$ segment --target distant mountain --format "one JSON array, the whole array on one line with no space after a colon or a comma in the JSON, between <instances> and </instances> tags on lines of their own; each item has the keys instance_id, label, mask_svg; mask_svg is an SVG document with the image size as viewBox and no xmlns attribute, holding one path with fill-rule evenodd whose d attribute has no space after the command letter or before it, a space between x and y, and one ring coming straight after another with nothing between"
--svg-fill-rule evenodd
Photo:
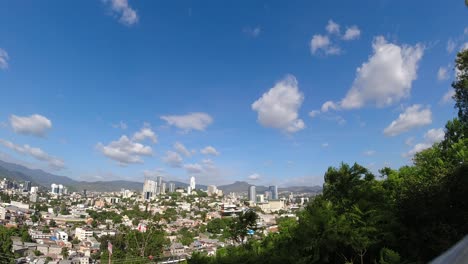
<instances>
[{"instance_id":1,"label":"distant mountain","mask_svg":"<svg viewBox=\"0 0 468 264\"><path fill-rule=\"evenodd\" d=\"M143 182L138 182L121 180L109 181L99 181L93 182L81 181L77 181L65 176L61 176L49 173L39 169L31 169L21 165L6 162L0 160L0 178L7 178L22 182L25 181L31 181L34 185L38 185L48 189L52 183L61 184L67 187L71 191L81 191L85 189L88 191L94 191L105 192L120 191L122 188L132 190L141 191L143 187ZM237 181L231 184L218 186L224 193L237 192L237 193L246 192L251 184L244 181ZM295 187L279 188L278 191L301 192L316 193L321 192L322 187L318 186L306 187L308 186L293 186ZM175 181L166 181L175 183L176 188L185 188L189 185L183 182ZM265 186L256 186L257 193L262 193L269 189ZM208 186L197 184L195 188L206 190Z\"/></svg>"},{"instance_id":2,"label":"distant mountain","mask_svg":"<svg viewBox=\"0 0 468 264\"><path fill-rule=\"evenodd\" d=\"M237 181L231 184L218 186L218 189L221 189L224 193L228 193L233 192L238 193L247 192L249 187L252 185L247 182L243 181ZM322 187L320 186L292 186L294 187L278 188L279 193L284 191L298 193L296 192L303 193L318 193L322 191ZM268 190L268 187L259 185L256 185L256 192L258 193L262 193Z\"/></svg>"},{"instance_id":3,"label":"distant mountain","mask_svg":"<svg viewBox=\"0 0 468 264\"><path fill-rule=\"evenodd\" d=\"M19 176L24 175L29 178L28 180L47 188L53 183L59 184L63 184L65 186L72 186L78 182L65 176L60 176L48 173L42 170L38 169L31 169L24 166L12 163L5 162L0 160L0 168L7 170L14 174L16 173L18 177ZM12 177L19 180L23 180L22 178Z\"/></svg>"},{"instance_id":4,"label":"distant mountain","mask_svg":"<svg viewBox=\"0 0 468 264\"><path fill-rule=\"evenodd\" d=\"M322 187L320 186L293 186L289 187L283 188L278 188L278 191L280 192L287 191L285 192L302 193L321 193L322 191Z\"/></svg>"},{"instance_id":5,"label":"distant mountain","mask_svg":"<svg viewBox=\"0 0 468 264\"><path fill-rule=\"evenodd\" d=\"M109 181L98 181L94 182L82 181L77 181L65 176L61 176L49 173L39 169L31 169L21 165L7 162L0 160L0 178L7 178L22 182L25 181L31 181L34 185L38 185L48 189L52 183L61 184L67 187L71 191L81 191L85 189L88 191L94 191L105 192L120 191L122 188L132 190L141 191L143 187L143 182L138 182L121 180ZM166 181L175 183L176 188L185 188L189 184L177 181ZM200 185L196 184L197 189L206 189L207 185Z\"/></svg>"},{"instance_id":6,"label":"distant mountain","mask_svg":"<svg viewBox=\"0 0 468 264\"><path fill-rule=\"evenodd\" d=\"M21 165L6 162L0 160L0 178L4 177L18 181L30 181L34 184L49 189L52 183L61 184L67 187L72 191L81 191L85 189L89 191L100 191L104 192L115 191L119 191L123 188L133 190L142 190L143 183L139 182L127 181L122 180L112 181L99 181L95 182L77 181L65 176L56 175L37 169L31 169Z\"/></svg>"}]
</instances>

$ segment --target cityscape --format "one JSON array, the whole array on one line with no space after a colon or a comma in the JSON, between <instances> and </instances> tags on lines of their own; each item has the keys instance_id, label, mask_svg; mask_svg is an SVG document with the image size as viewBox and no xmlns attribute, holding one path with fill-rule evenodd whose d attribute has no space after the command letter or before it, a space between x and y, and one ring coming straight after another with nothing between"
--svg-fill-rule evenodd
<instances>
[{"instance_id":1,"label":"cityscape","mask_svg":"<svg viewBox=\"0 0 468 264\"><path fill-rule=\"evenodd\" d=\"M68 259L70 263L88 264L98 262L103 257L99 255L103 247L107 247L106 238L130 230L145 234L155 224L154 219L158 215L158 224L166 226L162 229L167 240L162 248L162 252L153 256L160 263L176 263L185 261L195 252L203 252L211 256L216 254L217 249L236 243L227 231L219 227L227 224L220 219L231 219L251 208L258 210L258 218L255 223L257 232L267 235L279 231L275 218L279 215L296 219L295 213L308 203L317 193L300 193L284 192L279 195L277 185L270 186L263 192L258 194L255 185L251 185L243 192L224 193L214 185L208 185L206 190L197 188L195 176L189 177L186 187L176 187L175 182L166 182L161 175L155 178L147 177L141 190L124 189L120 191L104 193L98 192L90 192L85 189L78 192L72 191L60 183L52 183L50 187L35 186L29 181L20 182L4 178L0 183L1 198L0 215L0 223L9 228L29 226L16 236L11 237L13 254L26 256L15 259L27 263L51 263L55 260ZM144 263L152 260L143 258L124 258L137 263ZM141 212L145 212L145 217L138 216Z\"/></svg>"},{"instance_id":2,"label":"cityscape","mask_svg":"<svg viewBox=\"0 0 468 264\"><path fill-rule=\"evenodd\" d=\"M0 2L0 264L426 264L468 264L468 0L437 1L369 0L345 1L230 1L144 0L32 1L17 0Z\"/></svg>"}]
</instances>

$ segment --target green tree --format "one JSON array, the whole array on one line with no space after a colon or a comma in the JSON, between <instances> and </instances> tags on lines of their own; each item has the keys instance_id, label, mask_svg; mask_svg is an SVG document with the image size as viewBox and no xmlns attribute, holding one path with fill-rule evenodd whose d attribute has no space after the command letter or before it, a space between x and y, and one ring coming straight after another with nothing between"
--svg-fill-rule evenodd
<instances>
[{"instance_id":1,"label":"green tree","mask_svg":"<svg viewBox=\"0 0 468 264\"><path fill-rule=\"evenodd\" d=\"M69 255L69 251L67 247L62 247L61 251L61 255L62 255L64 259L67 259Z\"/></svg>"}]
</instances>

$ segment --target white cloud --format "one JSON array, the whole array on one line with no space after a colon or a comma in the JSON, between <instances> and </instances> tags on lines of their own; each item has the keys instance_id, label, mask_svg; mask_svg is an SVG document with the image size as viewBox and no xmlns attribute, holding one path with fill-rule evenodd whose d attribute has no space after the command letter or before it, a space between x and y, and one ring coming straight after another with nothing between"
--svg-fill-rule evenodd
<instances>
[{"instance_id":1,"label":"white cloud","mask_svg":"<svg viewBox=\"0 0 468 264\"><path fill-rule=\"evenodd\" d=\"M248 177L249 180L257 181L255 180L260 180L261 176L261 175L257 173L254 173L250 175Z\"/></svg>"},{"instance_id":2,"label":"white cloud","mask_svg":"<svg viewBox=\"0 0 468 264\"><path fill-rule=\"evenodd\" d=\"M61 158L54 157L48 154L39 148L32 147L26 144L22 146L18 145L6 140L2 139L0 139L0 144L20 154L25 155L31 156L37 160L47 162L49 167L53 169L58 170L63 169L65 166L64 162Z\"/></svg>"},{"instance_id":3,"label":"white cloud","mask_svg":"<svg viewBox=\"0 0 468 264\"><path fill-rule=\"evenodd\" d=\"M405 141L405 144L408 146L413 146L414 144L414 137L409 137L411 138L407 138Z\"/></svg>"},{"instance_id":4,"label":"white cloud","mask_svg":"<svg viewBox=\"0 0 468 264\"><path fill-rule=\"evenodd\" d=\"M14 131L15 132L20 134L31 135L42 137L46 135L47 131L52 127L52 122L47 118L38 114L34 114L30 116L23 116L10 115L10 124Z\"/></svg>"},{"instance_id":5,"label":"white cloud","mask_svg":"<svg viewBox=\"0 0 468 264\"><path fill-rule=\"evenodd\" d=\"M252 109L258 112L258 122L266 127L270 127L279 129L283 131L292 133L304 129L305 125L302 119L299 118L298 111L303 102L304 98L298 87L298 83L295 77L291 75L288 75L282 80L276 83L275 86L265 93L256 101L252 105Z\"/></svg>"},{"instance_id":6,"label":"white cloud","mask_svg":"<svg viewBox=\"0 0 468 264\"><path fill-rule=\"evenodd\" d=\"M201 153L207 155L213 155L217 156L221 154L215 149L215 148L211 146L208 146L200 150Z\"/></svg>"},{"instance_id":7,"label":"white cloud","mask_svg":"<svg viewBox=\"0 0 468 264\"><path fill-rule=\"evenodd\" d=\"M255 38L259 36L261 32L262 31L260 26L255 26L257 27L245 27L243 30L244 33L249 36Z\"/></svg>"},{"instance_id":8,"label":"white cloud","mask_svg":"<svg viewBox=\"0 0 468 264\"><path fill-rule=\"evenodd\" d=\"M444 129L443 128L440 128L436 129L431 129L426 132L424 136L425 140L430 143L433 143L440 142L444 139L445 135Z\"/></svg>"},{"instance_id":9,"label":"white cloud","mask_svg":"<svg viewBox=\"0 0 468 264\"><path fill-rule=\"evenodd\" d=\"M329 143L325 142L324 144L323 142L321 146L324 148L325 148L329 147Z\"/></svg>"},{"instance_id":10,"label":"white cloud","mask_svg":"<svg viewBox=\"0 0 468 264\"><path fill-rule=\"evenodd\" d=\"M412 46L405 45L399 46L393 43L389 43L381 36L374 38L373 45L373 53L367 62L363 63L361 67L357 69L357 75L350 90L340 103L340 107L347 109L359 108L363 107L366 103L373 103L379 107L387 106L395 103L409 95L413 82L417 77L417 73L418 63L423 55L424 48L419 44Z\"/></svg>"},{"instance_id":11,"label":"white cloud","mask_svg":"<svg viewBox=\"0 0 468 264\"><path fill-rule=\"evenodd\" d=\"M199 174L203 172L203 166L197 163L193 163L195 164L186 164L184 165L184 169L190 174Z\"/></svg>"},{"instance_id":12,"label":"white cloud","mask_svg":"<svg viewBox=\"0 0 468 264\"><path fill-rule=\"evenodd\" d=\"M8 63L9 57L8 53L4 50L0 48L0 69L7 69L8 67Z\"/></svg>"},{"instance_id":13,"label":"white cloud","mask_svg":"<svg viewBox=\"0 0 468 264\"><path fill-rule=\"evenodd\" d=\"M443 96L440 102L442 104L446 104L452 101L453 99L454 94L455 96L455 90L451 88L449 88L449 89Z\"/></svg>"},{"instance_id":14,"label":"white cloud","mask_svg":"<svg viewBox=\"0 0 468 264\"><path fill-rule=\"evenodd\" d=\"M454 50L456 46L456 43L451 39L450 38L447 42L447 44L446 49L448 53L452 53Z\"/></svg>"},{"instance_id":15,"label":"white cloud","mask_svg":"<svg viewBox=\"0 0 468 264\"><path fill-rule=\"evenodd\" d=\"M366 150L368 151L364 151L363 154L363 155L368 156L372 156L376 154L376 151L374 150Z\"/></svg>"},{"instance_id":16,"label":"white cloud","mask_svg":"<svg viewBox=\"0 0 468 264\"><path fill-rule=\"evenodd\" d=\"M165 156L162 158L164 163L165 163L174 168L178 168L182 167L183 158L176 152L172 151L167 151Z\"/></svg>"},{"instance_id":17,"label":"white cloud","mask_svg":"<svg viewBox=\"0 0 468 264\"><path fill-rule=\"evenodd\" d=\"M166 121L170 125L174 126L186 132L193 130L197 130L201 131L205 130L207 126L211 124L213 120L211 116L205 113L199 112L191 113L184 115L175 115L161 116L160 118Z\"/></svg>"},{"instance_id":18,"label":"white cloud","mask_svg":"<svg viewBox=\"0 0 468 264\"><path fill-rule=\"evenodd\" d=\"M317 34L312 37L310 44L311 54L317 54L321 49L325 55L337 55L341 53L341 49L337 46L333 45L332 44L328 36L320 35L321 34Z\"/></svg>"},{"instance_id":19,"label":"white cloud","mask_svg":"<svg viewBox=\"0 0 468 264\"><path fill-rule=\"evenodd\" d=\"M319 115L321 112L320 110L311 110L313 111L309 112L309 116L312 118L313 118Z\"/></svg>"},{"instance_id":20,"label":"white cloud","mask_svg":"<svg viewBox=\"0 0 468 264\"><path fill-rule=\"evenodd\" d=\"M359 38L361 33L360 29L356 26L354 25L352 26L347 28L347 29L344 35L343 34L343 39L346 40L354 40Z\"/></svg>"},{"instance_id":21,"label":"white cloud","mask_svg":"<svg viewBox=\"0 0 468 264\"><path fill-rule=\"evenodd\" d=\"M187 157L190 157L192 154L182 143L178 142L176 142L173 147L174 147L174 148L178 153Z\"/></svg>"},{"instance_id":22,"label":"white cloud","mask_svg":"<svg viewBox=\"0 0 468 264\"><path fill-rule=\"evenodd\" d=\"M326 31L330 34L340 34L340 25L336 23L332 20L330 19L328 22L327 26L326 27Z\"/></svg>"},{"instance_id":23,"label":"white cloud","mask_svg":"<svg viewBox=\"0 0 468 264\"><path fill-rule=\"evenodd\" d=\"M463 51L468 49L468 42L466 42L462 44L460 48L460 51Z\"/></svg>"},{"instance_id":24,"label":"white cloud","mask_svg":"<svg viewBox=\"0 0 468 264\"><path fill-rule=\"evenodd\" d=\"M166 176L166 175L163 169L159 168L158 168L154 170L144 170L143 173L144 177L155 178L159 176L163 176L162 177Z\"/></svg>"},{"instance_id":25,"label":"white cloud","mask_svg":"<svg viewBox=\"0 0 468 264\"><path fill-rule=\"evenodd\" d=\"M416 144L413 148L406 153L403 154L403 157L411 157L413 156L417 153L429 148L435 143L441 142L444 139L445 133L443 128L439 128L437 129L431 129L427 131L424 135L424 142Z\"/></svg>"},{"instance_id":26,"label":"white cloud","mask_svg":"<svg viewBox=\"0 0 468 264\"><path fill-rule=\"evenodd\" d=\"M113 124L112 125L113 128L119 128L123 130L127 129L128 127L126 123L122 121L119 121L119 123Z\"/></svg>"},{"instance_id":27,"label":"white cloud","mask_svg":"<svg viewBox=\"0 0 468 264\"><path fill-rule=\"evenodd\" d=\"M447 67L439 67L437 74L437 79L440 80L445 80L449 78L448 74L448 70Z\"/></svg>"},{"instance_id":28,"label":"white cloud","mask_svg":"<svg viewBox=\"0 0 468 264\"><path fill-rule=\"evenodd\" d=\"M430 124L432 123L432 111L428 108L422 108L422 105L416 104L406 108L404 112L400 114L398 118L391 123L388 127L384 129L384 134L388 136L395 136L412 129L418 127Z\"/></svg>"},{"instance_id":29,"label":"white cloud","mask_svg":"<svg viewBox=\"0 0 468 264\"><path fill-rule=\"evenodd\" d=\"M119 164L123 166L134 163L143 163L141 156L152 156L152 147L144 145L128 138L127 136L123 135L117 141L113 141L106 145L101 144L103 143L98 143L96 147L102 154L111 159L118 162Z\"/></svg>"},{"instance_id":30,"label":"white cloud","mask_svg":"<svg viewBox=\"0 0 468 264\"><path fill-rule=\"evenodd\" d=\"M337 105L332 101L328 101L326 102L322 105L321 110L323 112L328 112L331 108L332 110L336 110L338 109L338 105Z\"/></svg>"},{"instance_id":31,"label":"white cloud","mask_svg":"<svg viewBox=\"0 0 468 264\"><path fill-rule=\"evenodd\" d=\"M112 11L115 15L119 17L119 22L125 25L130 26L137 23L139 19L137 12L129 5L128 0L103 0L104 3L109 4Z\"/></svg>"},{"instance_id":32,"label":"white cloud","mask_svg":"<svg viewBox=\"0 0 468 264\"><path fill-rule=\"evenodd\" d=\"M146 139L150 139L153 144L156 144L157 142L157 136L151 128L148 123L145 123L143 127L140 130L140 131L134 133L133 138L134 141L136 141L140 142L145 140Z\"/></svg>"}]
</instances>

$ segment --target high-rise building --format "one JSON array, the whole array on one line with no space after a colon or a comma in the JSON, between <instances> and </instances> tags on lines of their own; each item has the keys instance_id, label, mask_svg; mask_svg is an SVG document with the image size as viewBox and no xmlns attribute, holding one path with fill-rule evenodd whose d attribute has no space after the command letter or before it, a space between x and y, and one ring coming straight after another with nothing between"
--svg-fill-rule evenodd
<instances>
[{"instance_id":1,"label":"high-rise building","mask_svg":"<svg viewBox=\"0 0 468 264\"><path fill-rule=\"evenodd\" d=\"M279 199L278 194L278 190L277 185L272 185L274 186L269 186L269 190L271 193L271 200L277 200Z\"/></svg>"},{"instance_id":2,"label":"high-rise building","mask_svg":"<svg viewBox=\"0 0 468 264\"><path fill-rule=\"evenodd\" d=\"M160 194L165 194L166 192L166 184L167 183L163 182L161 184L160 190Z\"/></svg>"},{"instance_id":3,"label":"high-rise building","mask_svg":"<svg viewBox=\"0 0 468 264\"><path fill-rule=\"evenodd\" d=\"M156 194L161 194L163 193L162 188L162 176L158 176L156 179L157 183L157 187Z\"/></svg>"},{"instance_id":4,"label":"high-rise building","mask_svg":"<svg viewBox=\"0 0 468 264\"><path fill-rule=\"evenodd\" d=\"M195 177L193 176L191 177L190 178L190 186L192 190L195 190L196 183L195 182Z\"/></svg>"},{"instance_id":5,"label":"high-rise building","mask_svg":"<svg viewBox=\"0 0 468 264\"><path fill-rule=\"evenodd\" d=\"M32 191L31 190L31 182L29 181L25 181L23 188L23 191L28 192Z\"/></svg>"},{"instance_id":6,"label":"high-rise building","mask_svg":"<svg viewBox=\"0 0 468 264\"><path fill-rule=\"evenodd\" d=\"M169 183L169 193L171 193L175 192L175 183L171 183L173 182Z\"/></svg>"},{"instance_id":7,"label":"high-rise building","mask_svg":"<svg viewBox=\"0 0 468 264\"><path fill-rule=\"evenodd\" d=\"M251 185L248 190L248 197L250 202L255 203L256 199L256 187L253 185Z\"/></svg>"},{"instance_id":8,"label":"high-rise building","mask_svg":"<svg viewBox=\"0 0 468 264\"><path fill-rule=\"evenodd\" d=\"M210 196L217 195L218 191L216 186L214 185L209 185L207 189L207 193L209 197Z\"/></svg>"},{"instance_id":9,"label":"high-rise building","mask_svg":"<svg viewBox=\"0 0 468 264\"><path fill-rule=\"evenodd\" d=\"M60 193L59 192L59 185L58 185L54 183L52 183L51 186L51 193L56 194Z\"/></svg>"},{"instance_id":10,"label":"high-rise building","mask_svg":"<svg viewBox=\"0 0 468 264\"><path fill-rule=\"evenodd\" d=\"M144 184L143 187L143 198L147 200L156 195L157 193L157 186L158 186L157 182L149 178L145 178Z\"/></svg>"}]
</instances>

